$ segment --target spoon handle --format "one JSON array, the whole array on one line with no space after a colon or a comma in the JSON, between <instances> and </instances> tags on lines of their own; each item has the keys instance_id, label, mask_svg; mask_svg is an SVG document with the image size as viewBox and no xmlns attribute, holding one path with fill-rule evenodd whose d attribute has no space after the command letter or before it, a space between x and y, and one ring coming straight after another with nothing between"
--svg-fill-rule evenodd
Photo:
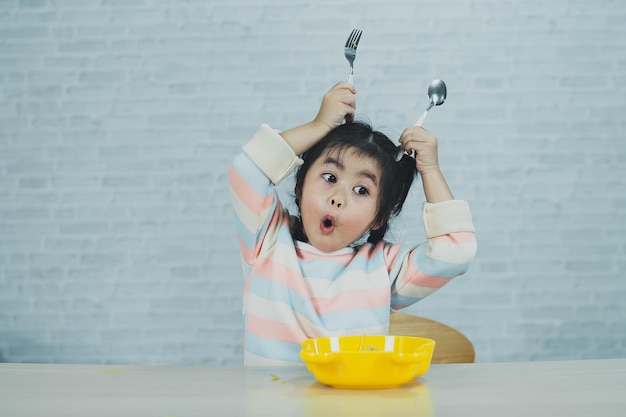
<instances>
[{"instance_id":1,"label":"spoon handle","mask_svg":"<svg viewBox=\"0 0 626 417\"><path fill-rule=\"evenodd\" d=\"M424 122L428 112L433 106L433 102L431 101L428 106L422 114L415 124L415 126L422 126Z\"/></svg>"},{"instance_id":2,"label":"spoon handle","mask_svg":"<svg viewBox=\"0 0 626 417\"><path fill-rule=\"evenodd\" d=\"M424 111L415 124L415 126L422 126L426 118L428 111L428 109Z\"/></svg>"},{"instance_id":3,"label":"spoon handle","mask_svg":"<svg viewBox=\"0 0 626 417\"><path fill-rule=\"evenodd\" d=\"M425 120L429 110L433 107L433 102L431 101L428 106L419 118L415 124L415 126L422 126ZM399 162L405 152L403 151L401 146L398 146L398 152L396 158L396 162ZM406 153L415 159L415 151L412 151L411 154Z\"/></svg>"},{"instance_id":4,"label":"spoon handle","mask_svg":"<svg viewBox=\"0 0 626 417\"><path fill-rule=\"evenodd\" d=\"M429 110L432 106L429 106L422 114L419 118L415 124L415 126L419 126L421 127L426 117ZM400 146L399 149L398 154L396 158L396 162L398 162L402 157L403 153L405 153ZM411 151L410 155L409 153L406 154L412 157L415 158L415 151Z\"/></svg>"}]
</instances>

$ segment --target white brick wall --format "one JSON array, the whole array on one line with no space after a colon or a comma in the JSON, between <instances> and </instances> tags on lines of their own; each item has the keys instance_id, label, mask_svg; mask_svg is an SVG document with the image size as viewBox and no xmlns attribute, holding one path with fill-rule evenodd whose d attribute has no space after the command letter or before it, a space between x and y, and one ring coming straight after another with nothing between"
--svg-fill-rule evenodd
<instances>
[{"instance_id":1,"label":"white brick wall","mask_svg":"<svg viewBox=\"0 0 626 417\"><path fill-rule=\"evenodd\" d=\"M359 115L393 136L415 121L427 103L426 88L433 78L444 78L450 91L446 105L433 109L424 125L439 136L442 166L456 195L472 202L480 250L470 273L409 310L453 325L465 331L476 345L478 361L532 360L626 356L626 346L626 178L626 3L621 1L405 0L378 1L226 0L200 1L0 0L0 361L199 364L240 364L243 342L240 320L242 282L226 183L227 163L263 121L283 130L313 118L324 90L349 74L342 47L352 26L365 30L355 65ZM400 238L405 227L420 230L421 191L416 188L395 232Z\"/></svg>"}]
</instances>

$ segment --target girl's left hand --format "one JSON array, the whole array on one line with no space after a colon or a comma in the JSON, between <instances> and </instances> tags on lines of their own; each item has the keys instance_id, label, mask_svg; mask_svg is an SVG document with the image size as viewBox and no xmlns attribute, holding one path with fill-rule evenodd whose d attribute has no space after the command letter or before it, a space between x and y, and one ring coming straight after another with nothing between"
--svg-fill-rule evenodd
<instances>
[{"instance_id":1,"label":"girl's left hand","mask_svg":"<svg viewBox=\"0 0 626 417\"><path fill-rule=\"evenodd\" d=\"M399 140L403 150L409 154L413 151L415 151L416 168L422 175L428 171L439 170L437 143L437 138L427 130L419 126L412 126L403 131Z\"/></svg>"}]
</instances>

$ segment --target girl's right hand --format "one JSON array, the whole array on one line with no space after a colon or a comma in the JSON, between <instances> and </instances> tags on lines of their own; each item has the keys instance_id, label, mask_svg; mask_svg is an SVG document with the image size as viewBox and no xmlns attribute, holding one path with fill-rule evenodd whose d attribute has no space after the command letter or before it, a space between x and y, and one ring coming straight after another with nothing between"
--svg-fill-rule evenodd
<instances>
[{"instance_id":1,"label":"girl's right hand","mask_svg":"<svg viewBox=\"0 0 626 417\"><path fill-rule=\"evenodd\" d=\"M356 107L356 101L355 97L356 91L353 85L345 82L339 82L328 91L324 96L318 113L314 120L320 122L327 126L331 130L341 125L344 121L351 122L354 118Z\"/></svg>"},{"instance_id":2,"label":"girl's right hand","mask_svg":"<svg viewBox=\"0 0 626 417\"><path fill-rule=\"evenodd\" d=\"M305 124L279 133L292 149L296 155L301 155L317 143L333 129L341 125L344 121L351 122L354 117L356 105L355 95L356 91L353 85L344 82L340 82L331 88L324 96L318 113L314 120Z\"/></svg>"}]
</instances>

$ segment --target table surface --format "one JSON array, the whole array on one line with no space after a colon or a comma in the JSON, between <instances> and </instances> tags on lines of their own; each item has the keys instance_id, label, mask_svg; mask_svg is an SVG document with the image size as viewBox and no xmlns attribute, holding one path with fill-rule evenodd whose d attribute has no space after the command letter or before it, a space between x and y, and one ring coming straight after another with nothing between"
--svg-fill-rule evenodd
<instances>
[{"instance_id":1,"label":"table surface","mask_svg":"<svg viewBox=\"0 0 626 417\"><path fill-rule=\"evenodd\" d=\"M122 416L181 417L204 416L359 416L438 416L482 416L535 416L626 416L626 359L570 361L432 365L428 373L415 381L398 388L382 390L346 390L327 387L317 382L305 367L250 367L63 365L45 364L0 364L0 417L50 416L96 416L117 417Z\"/></svg>"}]
</instances>

